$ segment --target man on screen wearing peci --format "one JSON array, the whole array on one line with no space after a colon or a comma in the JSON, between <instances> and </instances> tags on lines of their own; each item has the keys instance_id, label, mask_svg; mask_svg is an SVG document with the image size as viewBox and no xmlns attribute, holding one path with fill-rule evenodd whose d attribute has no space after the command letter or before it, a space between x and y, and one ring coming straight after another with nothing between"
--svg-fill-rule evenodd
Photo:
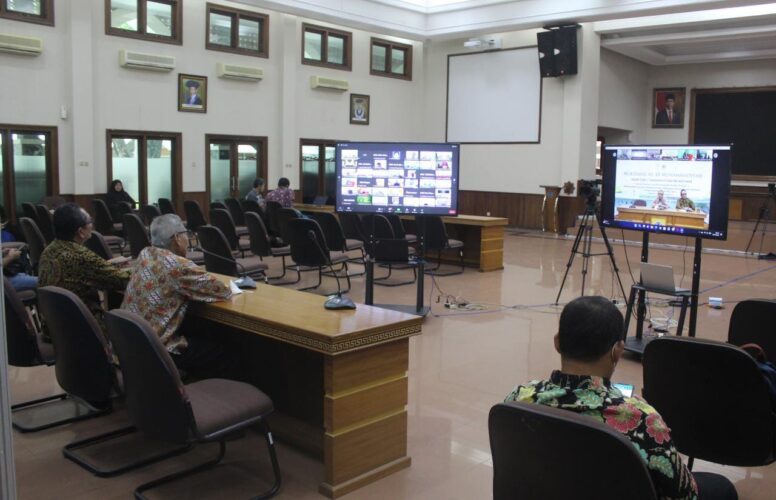
<instances>
[{"instance_id":1,"label":"man on screen wearing peci","mask_svg":"<svg viewBox=\"0 0 776 500\"><path fill-rule=\"evenodd\" d=\"M680 190L680 198L677 200L676 207L677 210L694 211L696 207L693 201L687 197L687 193L685 189Z\"/></svg>"},{"instance_id":2,"label":"man on screen wearing peci","mask_svg":"<svg viewBox=\"0 0 776 500\"><path fill-rule=\"evenodd\" d=\"M664 199L664 190L659 190L657 194L657 198L653 201L652 206L653 209L661 210L665 210L669 207L668 202Z\"/></svg>"}]
</instances>

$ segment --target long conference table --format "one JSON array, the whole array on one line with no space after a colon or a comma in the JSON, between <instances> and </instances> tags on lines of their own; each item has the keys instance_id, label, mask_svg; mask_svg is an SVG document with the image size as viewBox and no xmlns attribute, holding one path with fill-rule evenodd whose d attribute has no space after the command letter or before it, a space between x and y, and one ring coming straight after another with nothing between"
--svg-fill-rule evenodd
<instances>
[{"instance_id":1,"label":"long conference table","mask_svg":"<svg viewBox=\"0 0 776 500\"><path fill-rule=\"evenodd\" d=\"M501 217L491 217L461 214L457 216L443 216L442 220L445 224L450 238L461 240L464 244L463 250L464 264L471 267L475 267L483 272L499 270L503 269L504 227L508 225L508 219ZM303 212L334 212L334 207L330 205L295 204L294 207ZM441 260L452 264L458 264L459 258L455 251L442 251ZM408 225L408 232L415 232L414 216L403 214L402 218ZM432 259L436 258L436 253L432 252L426 256Z\"/></svg>"},{"instance_id":2,"label":"long conference table","mask_svg":"<svg viewBox=\"0 0 776 500\"><path fill-rule=\"evenodd\" d=\"M705 221L706 214L699 212L688 212L684 210L677 210L671 209L659 210L642 207L617 207L617 215L614 219L656 225L688 227L702 229L708 229L708 225Z\"/></svg>"},{"instance_id":3,"label":"long conference table","mask_svg":"<svg viewBox=\"0 0 776 500\"><path fill-rule=\"evenodd\" d=\"M324 476L319 486L319 492L333 499L411 465L411 459L407 454L407 424L409 337L420 334L422 317L357 303L357 310L324 310L325 297L281 287L259 284L256 290L243 293L226 302L193 304L186 318L185 331L220 339L237 355L242 371L242 379L259 387L272 398L277 412L269 419L274 434L280 439L297 446L323 460Z\"/></svg>"}]
</instances>

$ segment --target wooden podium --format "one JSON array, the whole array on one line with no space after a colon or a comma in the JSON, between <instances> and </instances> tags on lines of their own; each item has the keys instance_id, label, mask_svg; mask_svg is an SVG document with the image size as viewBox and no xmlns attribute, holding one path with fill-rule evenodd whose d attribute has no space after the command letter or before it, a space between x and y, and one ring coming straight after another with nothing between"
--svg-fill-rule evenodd
<instances>
[{"instance_id":1,"label":"wooden podium","mask_svg":"<svg viewBox=\"0 0 776 500\"><path fill-rule=\"evenodd\" d=\"M545 232L553 232L558 233L559 226L558 219L558 203L561 187L557 186L541 185L540 187L545 188L545 194L542 205L542 230Z\"/></svg>"}]
</instances>

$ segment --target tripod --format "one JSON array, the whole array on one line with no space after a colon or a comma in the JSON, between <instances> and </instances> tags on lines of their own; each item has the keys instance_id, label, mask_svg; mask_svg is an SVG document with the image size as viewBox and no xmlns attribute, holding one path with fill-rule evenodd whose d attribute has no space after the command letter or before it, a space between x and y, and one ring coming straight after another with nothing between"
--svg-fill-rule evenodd
<instances>
[{"instance_id":1,"label":"tripod","mask_svg":"<svg viewBox=\"0 0 776 500\"><path fill-rule=\"evenodd\" d=\"M770 182L768 185L769 190L768 194L759 210L759 215L745 250L745 253L748 253L759 226L762 222L762 228L759 252L759 259L776 260L776 256L774 253L762 254L762 249L765 236L767 229L770 210L770 202L772 201L776 202L776 184Z\"/></svg>"},{"instance_id":2,"label":"tripod","mask_svg":"<svg viewBox=\"0 0 776 500\"><path fill-rule=\"evenodd\" d=\"M582 278L581 295L585 295L585 283L589 265L589 260L590 256L608 255L612 265L613 271L617 278L622 294L624 300L628 300L627 299L616 262L613 253L612 247L607 237L604 227L600 224L600 220L596 210L595 205L588 204L575 239L560 288L556 298L555 304L558 304L564 286L576 254L581 254L583 259L582 264ZM603 238L607 251L603 253L591 253L592 233L594 222L597 222ZM583 242L583 248L580 252L579 247L581 242Z\"/></svg>"}]
</instances>

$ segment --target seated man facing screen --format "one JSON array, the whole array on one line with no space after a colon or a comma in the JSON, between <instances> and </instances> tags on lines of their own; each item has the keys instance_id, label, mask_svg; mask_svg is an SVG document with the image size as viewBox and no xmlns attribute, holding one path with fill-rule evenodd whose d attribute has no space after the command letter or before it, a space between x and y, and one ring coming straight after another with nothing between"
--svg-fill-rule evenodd
<instances>
[{"instance_id":1,"label":"seated man facing screen","mask_svg":"<svg viewBox=\"0 0 776 500\"><path fill-rule=\"evenodd\" d=\"M132 274L121 308L138 314L146 319L167 349L178 368L191 373L197 377L224 376L230 372L233 364L220 344L204 338L193 337L188 339L178 331L187 310L189 301L213 302L230 299L231 295L229 287L185 257L188 244L188 233L180 218L173 214L165 214L154 219L150 227L152 245L143 249L138 256L132 269Z\"/></svg>"},{"instance_id":2,"label":"seated man facing screen","mask_svg":"<svg viewBox=\"0 0 776 500\"><path fill-rule=\"evenodd\" d=\"M655 409L638 397L624 397L620 391L611 385L610 379L624 350L623 331L623 315L606 297L578 297L565 306L561 314L558 334L554 337L556 350L561 354L561 370L553 371L549 380L531 382L517 387L506 397L505 401L520 401L547 405L587 415L612 427L626 436L645 460L659 498L681 499L712 498L733 500L737 498L735 491L718 491L701 482L696 487L696 480L684 464L673 444L669 429ZM606 472L602 470L602 488Z\"/></svg>"},{"instance_id":3,"label":"seated man facing screen","mask_svg":"<svg viewBox=\"0 0 776 500\"><path fill-rule=\"evenodd\" d=\"M57 208L53 216L55 240L44 249L39 260L38 286L56 286L64 288L76 294L101 323L103 310L98 290L123 290L129 278L128 271L119 269L84 246L85 242L91 238L93 225L89 214L75 203L68 203Z\"/></svg>"},{"instance_id":4,"label":"seated man facing screen","mask_svg":"<svg viewBox=\"0 0 776 500\"><path fill-rule=\"evenodd\" d=\"M290 181L284 177L279 179L278 183L278 187L274 190L267 194L266 199L268 201L272 201L280 203L283 208L290 208L293 206L294 198L294 192L290 187Z\"/></svg>"}]
</instances>

